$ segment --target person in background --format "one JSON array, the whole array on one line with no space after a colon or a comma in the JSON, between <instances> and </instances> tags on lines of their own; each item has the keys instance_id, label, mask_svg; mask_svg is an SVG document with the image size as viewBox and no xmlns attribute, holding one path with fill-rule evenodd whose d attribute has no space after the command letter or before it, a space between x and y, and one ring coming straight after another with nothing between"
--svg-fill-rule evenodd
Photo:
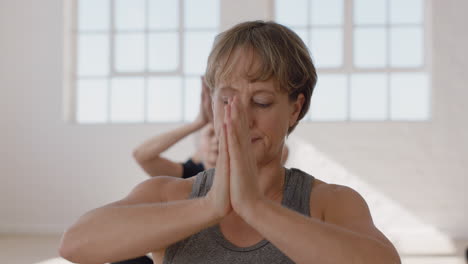
<instances>
[{"instance_id":1,"label":"person in background","mask_svg":"<svg viewBox=\"0 0 468 264\"><path fill-rule=\"evenodd\" d=\"M141 167L150 177L161 176L171 176L183 178L188 178L193 176L200 172L214 167L216 162L217 156L218 141L215 135L212 120L213 113L212 112L211 101L208 89L202 76L202 88L200 109L197 118L192 122L149 139L135 149L133 153L134 158ZM186 162L182 163L176 162L162 157L161 154L187 136L200 130L200 132L196 139L196 151Z\"/></svg>"}]
</instances>

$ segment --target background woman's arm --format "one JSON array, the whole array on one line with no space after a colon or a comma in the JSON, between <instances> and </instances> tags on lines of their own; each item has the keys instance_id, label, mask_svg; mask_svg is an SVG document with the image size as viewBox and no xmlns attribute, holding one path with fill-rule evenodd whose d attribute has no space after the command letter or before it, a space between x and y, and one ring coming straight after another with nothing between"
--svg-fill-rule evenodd
<instances>
[{"instance_id":1,"label":"background woman's arm","mask_svg":"<svg viewBox=\"0 0 468 264\"><path fill-rule=\"evenodd\" d=\"M144 170L151 176L171 176L182 177L183 171L182 164L166 159L160 156L162 152L163 152L187 136L202 128L211 121L212 121L213 115L211 107L211 100L208 88L204 81L204 77L202 77L201 82L202 88L200 109L196 120L190 123L173 130L154 137L146 141L134 150L133 155L135 159ZM197 162L201 162L200 153L196 152L192 158Z\"/></svg>"},{"instance_id":2,"label":"background woman's arm","mask_svg":"<svg viewBox=\"0 0 468 264\"><path fill-rule=\"evenodd\" d=\"M207 123L200 119L197 119L196 121L182 126L178 128L154 137L146 141L134 150L133 155L138 164L152 177L165 175L166 176L172 176L181 177L183 171L182 164L168 160L159 155L187 136L202 128Z\"/></svg>"}]
</instances>

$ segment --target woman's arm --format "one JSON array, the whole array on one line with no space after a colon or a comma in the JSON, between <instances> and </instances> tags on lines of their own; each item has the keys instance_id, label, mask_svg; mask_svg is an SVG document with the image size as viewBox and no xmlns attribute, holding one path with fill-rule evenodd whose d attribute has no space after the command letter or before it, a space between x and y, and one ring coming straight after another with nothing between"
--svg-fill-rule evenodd
<instances>
[{"instance_id":1,"label":"woman's arm","mask_svg":"<svg viewBox=\"0 0 468 264\"><path fill-rule=\"evenodd\" d=\"M178 128L154 137L146 141L134 150L133 155L138 164L152 177L165 175L166 176L172 176L181 177L183 171L182 164L171 161L160 156L160 154L187 136L203 127L206 123L203 119L198 119L193 122L182 126Z\"/></svg>"},{"instance_id":2,"label":"woman's arm","mask_svg":"<svg viewBox=\"0 0 468 264\"><path fill-rule=\"evenodd\" d=\"M397 264L401 263L397 252L391 243L374 225L367 205L363 198L355 191L350 188L334 185L328 185L331 195L324 212L324 221L314 218L307 217L273 202L265 200L260 200L247 207L241 214L244 220L253 227L284 253L297 263L346 263L373 264L377 263L384 264Z\"/></svg>"},{"instance_id":3,"label":"woman's arm","mask_svg":"<svg viewBox=\"0 0 468 264\"><path fill-rule=\"evenodd\" d=\"M137 257L166 247L195 233L214 224L219 221L219 217L205 199L201 198L197 199L186 200L191 190L193 180L183 180L170 177L157 177L146 181L138 185L125 199L91 211L80 217L76 223L67 230L63 236L59 252L61 256L75 263L104 263Z\"/></svg>"},{"instance_id":4,"label":"woman's arm","mask_svg":"<svg viewBox=\"0 0 468 264\"><path fill-rule=\"evenodd\" d=\"M208 89L202 76L201 80L202 88L199 113L195 121L191 123L182 126L176 129L154 137L146 141L134 150L133 155L135 159L144 170L151 176L171 176L182 177L183 172L183 168L181 164L161 157L160 154L187 136L203 127L212 120L211 100ZM201 162L200 153L196 152L192 158L197 162Z\"/></svg>"}]
</instances>

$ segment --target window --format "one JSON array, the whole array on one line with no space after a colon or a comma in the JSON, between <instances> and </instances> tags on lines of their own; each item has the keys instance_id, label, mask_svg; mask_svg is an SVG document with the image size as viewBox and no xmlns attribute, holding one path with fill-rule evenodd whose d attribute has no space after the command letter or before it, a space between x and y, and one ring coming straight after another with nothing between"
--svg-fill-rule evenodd
<instances>
[{"instance_id":1,"label":"window","mask_svg":"<svg viewBox=\"0 0 468 264\"><path fill-rule=\"evenodd\" d=\"M74 16L71 52L74 58L70 72L73 97L71 107L72 117L79 123L131 123L154 122L175 122L194 119L198 113L201 83L200 77L204 72L208 55L213 41L219 27L219 0L103 0L75 0L72 7Z\"/></svg>"},{"instance_id":2,"label":"window","mask_svg":"<svg viewBox=\"0 0 468 264\"><path fill-rule=\"evenodd\" d=\"M277 22L288 26L300 36L309 48L318 71L319 80L313 96L308 119L314 121L422 121L430 119L430 95L428 49L426 42L427 29L426 12L428 0L275 0L275 18Z\"/></svg>"}]
</instances>

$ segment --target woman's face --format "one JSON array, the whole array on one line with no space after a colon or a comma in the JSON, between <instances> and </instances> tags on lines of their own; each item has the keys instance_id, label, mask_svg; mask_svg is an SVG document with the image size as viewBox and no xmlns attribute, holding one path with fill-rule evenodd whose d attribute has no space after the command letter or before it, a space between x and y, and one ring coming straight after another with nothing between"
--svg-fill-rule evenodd
<instances>
[{"instance_id":1,"label":"woman's face","mask_svg":"<svg viewBox=\"0 0 468 264\"><path fill-rule=\"evenodd\" d=\"M227 100L236 97L246 116L248 131L256 160L258 165L266 164L274 160L280 162L284 140L287 134L289 127L295 123L300 112L304 99L302 93L296 102L291 102L288 97L287 93L279 89L278 82L272 78L266 81L251 82L246 78L247 68L255 71L259 64L256 57L251 51L241 49L237 49L232 55L230 63L233 63L233 70L228 80L219 80L213 94L214 122L216 135L219 135L224 121L224 106L229 101Z\"/></svg>"}]
</instances>

